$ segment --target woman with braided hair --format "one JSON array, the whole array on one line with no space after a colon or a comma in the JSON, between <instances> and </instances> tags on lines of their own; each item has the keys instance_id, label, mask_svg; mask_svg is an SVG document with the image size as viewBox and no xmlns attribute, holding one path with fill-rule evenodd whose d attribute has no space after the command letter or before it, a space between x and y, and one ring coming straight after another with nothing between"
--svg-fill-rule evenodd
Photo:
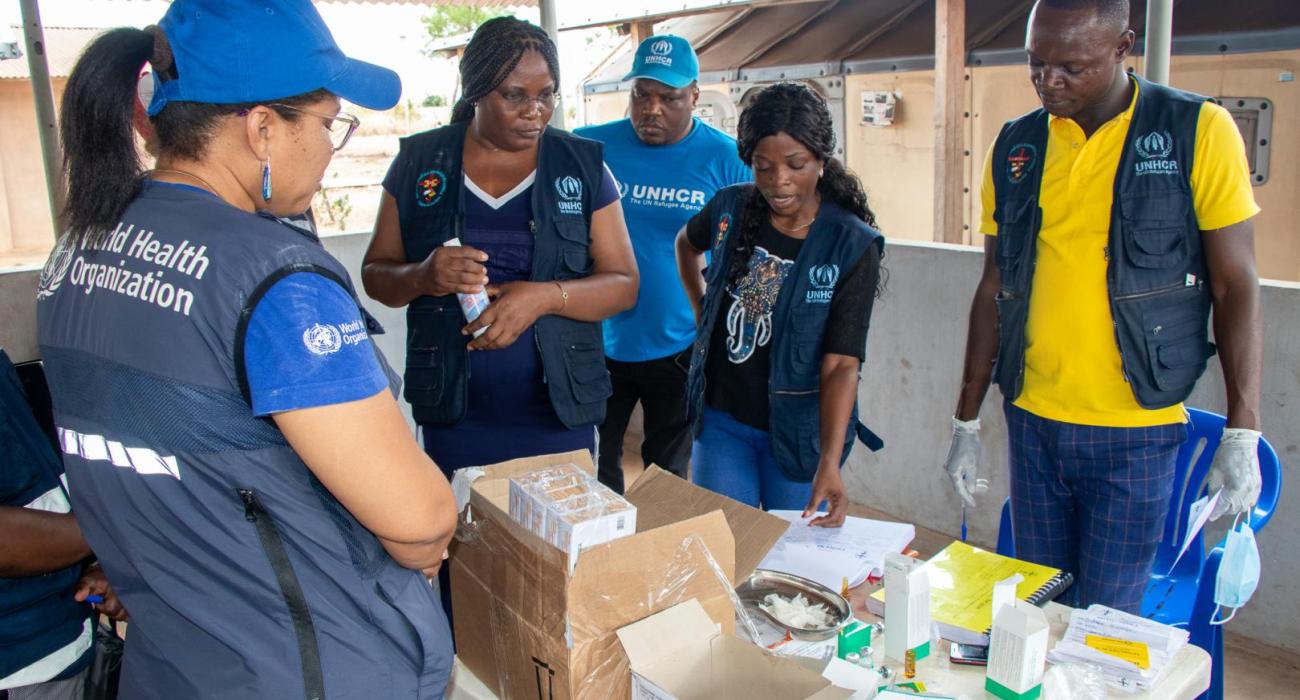
<instances>
[{"instance_id":1,"label":"woman with braided hair","mask_svg":"<svg viewBox=\"0 0 1300 700\"><path fill-rule=\"evenodd\" d=\"M454 501L447 481L411 436L395 398L398 380L370 338L381 330L361 307L347 271L309 232L279 221L307 210L334 152L344 147L359 121L341 110L341 99L372 109L389 109L400 98L400 78L390 70L347 58L309 0L174 0L157 27L112 29L90 43L69 77L60 117L68 189L61 235L36 292L40 340L75 518L132 619L119 690L121 698L441 698L452 668L451 634L429 578L440 565L456 524ZM147 113L158 165L143 172L132 127L140 67L148 60L153 83Z\"/></svg>"},{"instance_id":2,"label":"woman with braided hair","mask_svg":"<svg viewBox=\"0 0 1300 700\"><path fill-rule=\"evenodd\" d=\"M688 412L696 435L692 455L692 481L740 501L769 509L803 510L806 518L828 501L828 513L811 521L813 525L840 526L848 503L839 471L856 434L875 450L879 440L857 421L857 388L873 301L879 285L883 243L859 180L834 157L835 137L826 101L803 84L781 83L763 90L739 118L738 155L753 168L755 183L722 189L678 234L676 248L679 274L697 316L698 330L688 382ZM704 268L704 253L712 251L711 265Z\"/></svg>"},{"instance_id":3,"label":"woman with braided hair","mask_svg":"<svg viewBox=\"0 0 1300 700\"><path fill-rule=\"evenodd\" d=\"M604 164L600 144L547 126L559 99L559 73L555 45L541 28L510 16L482 23L469 42L460 63L463 95L455 106L451 125L405 138L386 178L374 236L363 262L362 280L370 296L387 305L407 308L408 346L404 394L423 433L425 449L445 472L526 456L595 448L595 426L601 422L612 384L605 366L600 321L633 305L638 287L637 268L622 213L617 186ZM492 300L480 316L467 319L456 297L486 292Z\"/></svg>"}]
</instances>

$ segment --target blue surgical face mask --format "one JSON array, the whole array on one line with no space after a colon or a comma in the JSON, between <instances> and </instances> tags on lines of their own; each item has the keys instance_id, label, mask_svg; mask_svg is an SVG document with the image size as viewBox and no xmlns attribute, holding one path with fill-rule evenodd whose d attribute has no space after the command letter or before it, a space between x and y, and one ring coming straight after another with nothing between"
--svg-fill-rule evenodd
<instances>
[{"instance_id":1,"label":"blue surgical face mask","mask_svg":"<svg viewBox=\"0 0 1300 700\"><path fill-rule=\"evenodd\" d=\"M1232 619L1238 609L1246 604L1256 589L1260 574L1260 559L1253 530L1247 521L1233 527L1227 534L1225 548L1217 575L1214 599L1217 606L1233 608L1232 613L1225 619L1212 619L1210 624L1223 624Z\"/></svg>"}]
</instances>

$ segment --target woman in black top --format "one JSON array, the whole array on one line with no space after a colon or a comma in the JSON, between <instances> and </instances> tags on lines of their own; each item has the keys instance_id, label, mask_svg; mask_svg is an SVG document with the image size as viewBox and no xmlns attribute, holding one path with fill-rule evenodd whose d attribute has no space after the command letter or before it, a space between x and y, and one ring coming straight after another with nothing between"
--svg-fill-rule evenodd
<instances>
[{"instance_id":1,"label":"woman in black top","mask_svg":"<svg viewBox=\"0 0 1300 700\"><path fill-rule=\"evenodd\" d=\"M703 407L695 412L696 436L692 457L692 481L745 503L770 509L804 510L809 516L823 500L829 502L829 513L812 523L834 527L842 523L847 502L839 469L846 450L844 430L851 422L873 300L879 284L881 245L860 181L833 157L834 135L829 111L823 99L805 86L789 83L768 87L741 116L738 143L741 159L753 168L756 183L727 194L719 193L679 234L676 247L680 275L706 339L697 340L693 371L703 373ZM819 348L813 388L807 391L810 416L783 415L771 403L772 380L789 372L775 360L773 349L784 334L816 334L804 344ZM772 423L805 418L815 424L804 452L813 456L811 466L793 457L801 446L781 443ZM800 258L813 231L820 231L816 252L853 250L845 265L813 264ZM727 268L708 276L723 298L708 304L703 254L711 249L715 266L728 259ZM800 297L786 302L789 313L780 314L783 288L798 285ZM794 270L812 278L809 283L790 276ZM852 237L848 245L827 238Z\"/></svg>"}]
</instances>

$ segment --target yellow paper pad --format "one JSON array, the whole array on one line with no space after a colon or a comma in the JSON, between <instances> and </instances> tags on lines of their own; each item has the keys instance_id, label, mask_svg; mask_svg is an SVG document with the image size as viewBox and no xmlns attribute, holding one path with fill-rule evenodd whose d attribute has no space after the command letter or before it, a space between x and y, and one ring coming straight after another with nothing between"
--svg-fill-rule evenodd
<instances>
[{"instance_id":1,"label":"yellow paper pad","mask_svg":"<svg viewBox=\"0 0 1300 700\"><path fill-rule=\"evenodd\" d=\"M992 591L994 583L1019 573L1024 579L1016 586L1016 597L1022 600L1030 600L1038 590L1050 582L1061 572L1057 569L1001 556L958 541L951 544L924 564L931 587L931 617L936 621L978 633L986 632L992 626ZM884 588L873 593L871 597L883 604Z\"/></svg>"},{"instance_id":2,"label":"yellow paper pad","mask_svg":"<svg viewBox=\"0 0 1300 700\"><path fill-rule=\"evenodd\" d=\"M1140 669L1145 670L1150 667L1149 651L1147 644L1141 642L1094 635L1085 635L1085 645L1098 651L1135 664Z\"/></svg>"}]
</instances>

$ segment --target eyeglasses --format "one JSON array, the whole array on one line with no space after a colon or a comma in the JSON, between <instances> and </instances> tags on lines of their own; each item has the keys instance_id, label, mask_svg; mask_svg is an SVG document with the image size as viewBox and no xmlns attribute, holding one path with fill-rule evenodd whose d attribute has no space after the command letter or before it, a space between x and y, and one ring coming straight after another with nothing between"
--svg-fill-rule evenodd
<instances>
[{"instance_id":1,"label":"eyeglasses","mask_svg":"<svg viewBox=\"0 0 1300 700\"><path fill-rule=\"evenodd\" d=\"M267 104L268 107L283 108L298 112L324 120L324 125L329 134L334 152L338 152L345 146L360 124L359 118L351 114L340 112L334 115L321 113L295 106L278 103Z\"/></svg>"},{"instance_id":2,"label":"eyeglasses","mask_svg":"<svg viewBox=\"0 0 1300 700\"><path fill-rule=\"evenodd\" d=\"M524 91L513 90L506 92L497 92L512 110L523 112L534 102L540 111L552 111L561 101L561 96L557 91L551 90L540 93L535 97L529 96Z\"/></svg>"}]
</instances>

